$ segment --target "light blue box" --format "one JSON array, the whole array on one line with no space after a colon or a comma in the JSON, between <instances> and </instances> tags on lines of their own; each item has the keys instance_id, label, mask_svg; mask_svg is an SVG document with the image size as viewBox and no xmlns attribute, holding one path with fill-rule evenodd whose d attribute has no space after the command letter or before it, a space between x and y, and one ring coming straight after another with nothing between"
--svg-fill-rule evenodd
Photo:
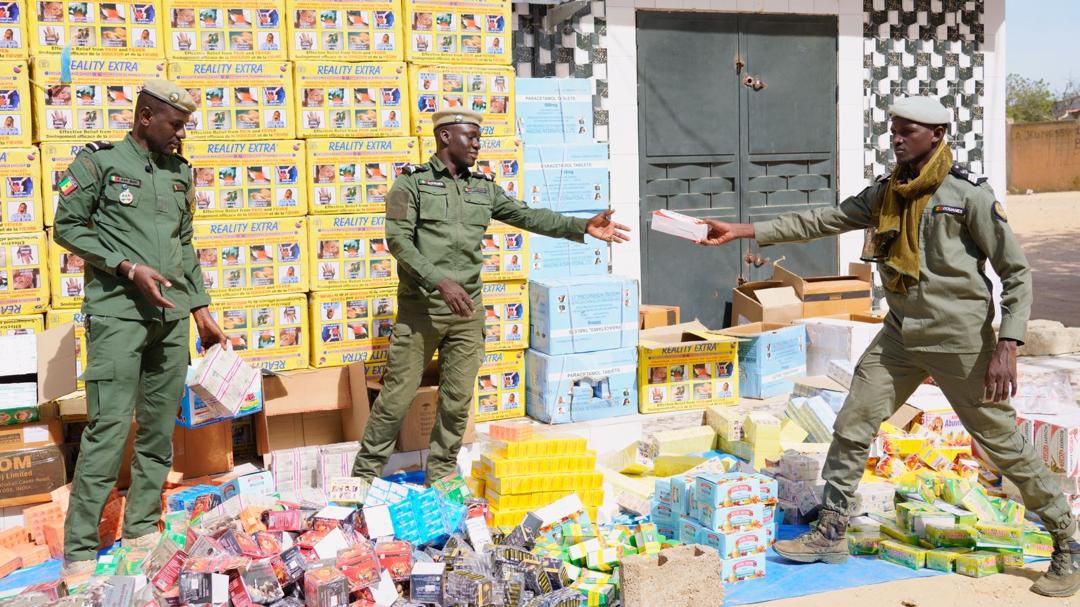
<instances>
[{"instance_id":1,"label":"light blue box","mask_svg":"<svg viewBox=\"0 0 1080 607\"><path fill-rule=\"evenodd\" d=\"M789 393L793 390L793 380L806 375L806 331L803 325L786 326L764 323L755 323L724 330L719 333L739 338L739 388L741 396L761 399Z\"/></svg>"},{"instance_id":2,"label":"light blue box","mask_svg":"<svg viewBox=\"0 0 1080 607\"><path fill-rule=\"evenodd\" d=\"M532 349L526 351L526 415L543 422L554 424L585 421L633 414L637 412L637 348L630 347L597 352L550 356Z\"/></svg>"},{"instance_id":3,"label":"light blue box","mask_svg":"<svg viewBox=\"0 0 1080 607\"><path fill-rule=\"evenodd\" d=\"M608 148L607 144L578 144L574 145L526 145L524 154L525 168L524 180L525 188L523 202L534 208L544 208L559 212L582 211L599 208L609 208L609 169Z\"/></svg>"},{"instance_id":4,"label":"light blue box","mask_svg":"<svg viewBox=\"0 0 1080 607\"><path fill-rule=\"evenodd\" d=\"M184 393L181 401L176 423L185 428L197 428L233 418L221 417L211 417L211 412L205 402L185 385ZM236 414L234 418L238 418L255 413L263 409L263 399L262 376L254 384L252 392ZM190 381L194 377L195 367L190 365L187 372L187 380Z\"/></svg>"},{"instance_id":5,"label":"light blue box","mask_svg":"<svg viewBox=\"0 0 1080 607\"><path fill-rule=\"evenodd\" d=\"M637 280L613 276L530 281L530 344L532 348L549 355L581 353L637 346L639 297Z\"/></svg>"},{"instance_id":6,"label":"light blue box","mask_svg":"<svg viewBox=\"0 0 1080 607\"><path fill-rule=\"evenodd\" d=\"M529 278L533 280L545 280L559 278L605 275L609 272L611 245L586 234L584 244L565 239L534 235L529 236ZM588 219L602 211L569 212L564 215Z\"/></svg>"},{"instance_id":7,"label":"light blue box","mask_svg":"<svg viewBox=\"0 0 1080 607\"><path fill-rule=\"evenodd\" d=\"M517 78L515 82L515 109L523 139L530 144L550 144L589 143L593 141L593 84L590 79L542 78Z\"/></svg>"}]
</instances>

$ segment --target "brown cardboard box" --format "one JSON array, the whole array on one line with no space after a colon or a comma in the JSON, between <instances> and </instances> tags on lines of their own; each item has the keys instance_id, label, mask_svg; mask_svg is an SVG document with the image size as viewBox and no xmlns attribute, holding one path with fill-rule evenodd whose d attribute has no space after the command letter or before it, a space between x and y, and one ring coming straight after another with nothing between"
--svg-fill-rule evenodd
<instances>
[{"instance_id":1,"label":"brown cardboard box","mask_svg":"<svg viewBox=\"0 0 1080 607\"><path fill-rule=\"evenodd\" d=\"M183 474L184 478L190 478L231 471L233 464L232 437L232 425L230 419L198 428L188 429L176 425L173 437L173 470Z\"/></svg>"},{"instance_id":2,"label":"brown cardboard box","mask_svg":"<svg viewBox=\"0 0 1080 607\"><path fill-rule=\"evenodd\" d=\"M773 279L794 288L797 295L802 302L802 317L810 317L844 313L868 313L871 308L871 284L855 275L815 277L803 277L778 265L774 265Z\"/></svg>"},{"instance_id":3,"label":"brown cardboard box","mask_svg":"<svg viewBox=\"0 0 1080 607\"><path fill-rule=\"evenodd\" d=\"M4 356L0 356L0 378L6 383L26 384L33 383L37 393L37 406L75 391L76 366L74 323L69 323L58 327L32 335L8 336L0 337L0 352L4 352ZM34 413L40 413L27 407L22 409L12 408L10 412L19 421L35 420Z\"/></svg>"},{"instance_id":4,"label":"brown cardboard box","mask_svg":"<svg viewBox=\"0 0 1080 607\"><path fill-rule=\"evenodd\" d=\"M776 281L757 281L746 283L734 289L731 321L733 326L759 322L770 323L787 323L802 316L803 304L792 286Z\"/></svg>"},{"instance_id":5,"label":"brown cardboard box","mask_svg":"<svg viewBox=\"0 0 1080 607\"><path fill-rule=\"evenodd\" d=\"M264 410L256 414L253 421L257 452L262 455L274 450L360 440L369 414L369 407L364 363L358 362L344 367L287 372L264 378Z\"/></svg>"},{"instance_id":6,"label":"brown cardboard box","mask_svg":"<svg viewBox=\"0 0 1080 607\"><path fill-rule=\"evenodd\" d=\"M6 507L46 502L50 501L50 492L64 485L66 481L66 471L63 454L55 444L43 447L0 453L0 507Z\"/></svg>"},{"instance_id":7,"label":"brown cardboard box","mask_svg":"<svg viewBox=\"0 0 1080 607\"><path fill-rule=\"evenodd\" d=\"M351 402L348 366L319 369L308 369L278 373L264 377L264 411L267 416L272 416L320 411L349 409Z\"/></svg>"},{"instance_id":8,"label":"brown cardboard box","mask_svg":"<svg viewBox=\"0 0 1080 607\"><path fill-rule=\"evenodd\" d=\"M47 422L43 422L0 427L0 452L62 444L64 440L63 427L59 420L54 419Z\"/></svg>"},{"instance_id":9,"label":"brown cardboard box","mask_svg":"<svg viewBox=\"0 0 1080 607\"><path fill-rule=\"evenodd\" d=\"M262 412L256 414L255 423L256 444L258 453L264 455L272 451L306 446L331 444L344 442L342 411L318 411L309 413L272 416L267 416Z\"/></svg>"},{"instance_id":10,"label":"brown cardboard box","mask_svg":"<svg viewBox=\"0 0 1080 607\"><path fill-rule=\"evenodd\" d=\"M680 324L680 306L652 305L641 304L639 307L639 328L643 330L658 327L675 325Z\"/></svg>"}]
</instances>

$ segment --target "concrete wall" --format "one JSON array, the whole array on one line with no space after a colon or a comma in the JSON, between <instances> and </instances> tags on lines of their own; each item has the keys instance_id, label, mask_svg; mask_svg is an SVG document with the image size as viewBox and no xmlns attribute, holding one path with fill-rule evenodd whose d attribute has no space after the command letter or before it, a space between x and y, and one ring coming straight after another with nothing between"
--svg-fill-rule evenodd
<instances>
[{"instance_id":1,"label":"concrete wall","mask_svg":"<svg viewBox=\"0 0 1080 607\"><path fill-rule=\"evenodd\" d=\"M1080 190L1080 122L1072 121L1012 124L1008 129L1008 188L1010 192L1024 192L1029 189L1037 192L1054 191L1071 191Z\"/></svg>"}]
</instances>

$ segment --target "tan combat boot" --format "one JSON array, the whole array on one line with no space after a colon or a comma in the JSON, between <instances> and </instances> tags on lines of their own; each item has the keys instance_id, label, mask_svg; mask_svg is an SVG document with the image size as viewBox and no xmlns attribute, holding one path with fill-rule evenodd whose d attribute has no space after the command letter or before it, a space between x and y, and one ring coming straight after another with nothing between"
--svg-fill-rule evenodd
<instances>
[{"instance_id":1,"label":"tan combat boot","mask_svg":"<svg viewBox=\"0 0 1080 607\"><path fill-rule=\"evenodd\" d=\"M824 562L830 564L837 564L845 562L849 555L846 537L848 518L838 513L822 509L819 519L809 531L791 540L777 541L773 548L780 556L792 561L802 563Z\"/></svg>"},{"instance_id":2,"label":"tan combat boot","mask_svg":"<svg viewBox=\"0 0 1080 607\"><path fill-rule=\"evenodd\" d=\"M1058 598L1073 596L1080 588L1080 543L1068 537L1054 537L1054 549L1048 571L1033 584L1031 591L1039 595Z\"/></svg>"}]
</instances>

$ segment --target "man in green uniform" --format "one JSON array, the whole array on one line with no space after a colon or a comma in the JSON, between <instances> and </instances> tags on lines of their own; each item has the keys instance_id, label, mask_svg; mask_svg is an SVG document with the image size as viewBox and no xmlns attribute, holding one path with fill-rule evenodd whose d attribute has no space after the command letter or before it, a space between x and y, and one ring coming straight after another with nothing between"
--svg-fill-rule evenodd
<instances>
[{"instance_id":1,"label":"man in green uniform","mask_svg":"<svg viewBox=\"0 0 1080 607\"><path fill-rule=\"evenodd\" d=\"M397 319L392 331L387 372L383 380L383 388L373 407L353 469L353 476L370 479L379 475L395 444L398 431L419 386L424 368L438 349L440 378L438 413L430 438L427 478L429 483L453 473L467 423L475 382L484 352L484 308L481 302L482 239L492 219L547 236L583 242L585 233L608 242L626 242L628 227L611 221L611 210L587 219L566 217L549 210L529 208L506 193L485 174L470 172L480 150L480 114L462 110L437 112L433 117L437 150L427 163L407 167L395 182L387 198L386 233L391 254L397 259L400 276Z\"/></svg>"},{"instance_id":2,"label":"man in green uniform","mask_svg":"<svg viewBox=\"0 0 1080 607\"><path fill-rule=\"evenodd\" d=\"M125 546L148 546L156 544L162 486L172 462L172 438L178 405L184 390L189 354L189 313L193 318L204 346L224 342L224 335L210 315L200 267L191 243L193 190L190 164L176 153L185 134L185 124L196 105L187 91L163 80L148 80L137 99L135 128L119 143L90 143L77 155L58 184L60 196L55 223L55 241L85 260L87 365L84 375L89 423L84 431L65 526L65 575L76 576L93 570L99 544L98 525L105 502L115 484L134 413L137 424L131 482L125 509L123 534Z\"/></svg>"},{"instance_id":3,"label":"man in green uniform","mask_svg":"<svg viewBox=\"0 0 1080 607\"><path fill-rule=\"evenodd\" d=\"M896 168L861 193L842 202L838 207L791 214L755 224L728 224L708 219L709 233L701 244L718 245L740 238L754 238L762 245L809 240L858 229L867 229L863 259L878 262L890 310L882 330L857 364L849 395L835 422L833 439L822 475L826 483L820 519L809 532L793 540L777 542L774 548L781 556L799 562L843 562L848 554L844 532L873 438L882 423L930 376L940 387L965 427L993 463L1019 488L1027 508L1038 514L1055 540L1050 570L1033 585L1032 591L1049 596L1070 596L1080 588L1080 545L1073 538L1077 526L1060 489L1019 431L1008 397L1016 395L1016 349L1023 339L1032 301L1031 273L1025 257L1009 228L1005 211L984 179L955 166L945 137L951 114L935 98L917 97L900 100L890 109ZM1002 281L1000 328L995 336L992 286L984 271L987 260Z\"/></svg>"}]
</instances>

